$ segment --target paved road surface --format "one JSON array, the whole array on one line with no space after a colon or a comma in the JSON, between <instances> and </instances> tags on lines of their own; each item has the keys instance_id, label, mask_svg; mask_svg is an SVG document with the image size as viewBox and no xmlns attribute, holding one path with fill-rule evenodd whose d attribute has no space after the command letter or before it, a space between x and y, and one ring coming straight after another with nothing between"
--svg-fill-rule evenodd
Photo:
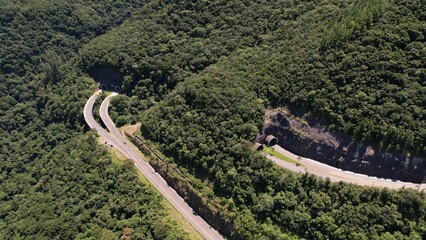
<instances>
[{"instance_id":1,"label":"paved road surface","mask_svg":"<svg viewBox=\"0 0 426 240\"><path fill-rule=\"evenodd\" d=\"M110 131L109 132L102 128L95 120L92 115L94 102L95 102L101 91L97 91L88 100L84 108L84 116L86 121L91 128L97 130L99 134L105 138L111 144L116 147L127 157L133 160L136 166L145 176L176 209L197 229L204 238L209 239L224 239L221 235L207 224L201 217L194 215L192 209L172 188L168 186L166 182L160 175L155 173L153 168L141 158L129 144L120 134L108 114L108 106L111 98L118 95L114 93L108 96L101 104L100 113L101 119ZM306 172L316 175L323 178L328 178L332 181L338 182L341 181L353 183L361 185L383 187L394 188L409 187L426 190L426 184L418 184L396 181L388 179L383 179L341 170L318 162L311 159L304 158L298 158L298 156L278 146L273 146L275 150L297 161L299 159L304 166L297 166L274 157L270 155L266 156L277 164L292 171L301 173Z\"/></svg>"},{"instance_id":2,"label":"paved road surface","mask_svg":"<svg viewBox=\"0 0 426 240\"><path fill-rule=\"evenodd\" d=\"M116 146L119 144L117 140L112 137L109 132L104 129L94 118L92 112L93 114L93 106L96 100L102 91L100 90L94 93L88 100L85 105L84 110L84 117L86 122L89 126L91 129L95 129L100 135L106 137L104 138L108 140L108 143L114 145L112 146Z\"/></svg>"},{"instance_id":3,"label":"paved road surface","mask_svg":"<svg viewBox=\"0 0 426 240\"><path fill-rule=\"evenodd\" d=\"M337 182L341 181L361 185L367 186L386 187L394 189L403 188L401 187L410 188L414 188L422 190L426 190L426 184L419 184L388 179L379 178L347 171L342 170L319 162L311 159L300 157L288 151L277 145L272 147L277 151L290 158L296 161L300 158L300 162L304 166L297 166L294 164L284 161L273 156L269 155L267 157L280 166L288 169L292 171L302 173L307 172L313 174L322 178L329 178L332 182Z\"/></svg>"},{"instance_id":4,"label":"paved road surface","mask_svg":"<svg viewBox=\"0 0 426 240\"><path fill-rule=\"evenodd\" d=\"M117 95L116 93L109 95L102 103L100 109L100 116L105 125L109 129L110 133L106 132L104 129L99 130L100 125L92 122L93 118L91 110L93 109L93 104L98 93L95 93L88 101L85 108L85 118L90 127L97 129L99 134L103 136L123 153L127 157L133 160L135 165L139 170L160 192L189 222L205 239L214 240L223 238L216 230L212 228L199 216L194 214L192 209L176 192L173 188L169 187L165 180L158 174L154 170L148 163L143 160L131 146L129 142L121 136L108 114L108 106L111 98Z\"/></svg>"}]
</instances>

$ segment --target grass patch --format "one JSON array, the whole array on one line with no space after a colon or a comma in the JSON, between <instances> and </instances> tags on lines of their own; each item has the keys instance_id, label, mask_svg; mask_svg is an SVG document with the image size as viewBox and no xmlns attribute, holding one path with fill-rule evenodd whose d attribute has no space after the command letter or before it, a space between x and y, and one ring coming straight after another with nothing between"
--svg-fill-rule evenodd
<instances>
[{"instance_id":1,"label":"grass patch","mask_svg":"<svg viewBox=\"0 0 426 240\"><path fill-rule=\"evenodd\" d=\"M304 165L295 160L292 159L278 152L274 149L265 145L264 144L264 148L263 152L267 154L269 154L282 160L296 165L303 166L305 166Z\"/></svg>"}]
</instances>

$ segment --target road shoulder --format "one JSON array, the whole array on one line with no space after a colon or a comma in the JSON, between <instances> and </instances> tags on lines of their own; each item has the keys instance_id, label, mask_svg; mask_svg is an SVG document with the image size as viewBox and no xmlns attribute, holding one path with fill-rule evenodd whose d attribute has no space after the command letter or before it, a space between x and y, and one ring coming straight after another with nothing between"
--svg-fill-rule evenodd
<instances>
[{"instance_id":1,"label":"road shoulder","mask_svg":"<svg viewBox=\"0 0 426 240\"><path fill-rule=\"evenodd\" d=\"M134 171L136 171L138 176L140 180L144 185L149 186L152 191L156 192L162 196L161 204L167 212L168 217L174 220L189 236L191 240L199 240L203 239L197 230L185 219L161 194L148 180L143 174L134 167ZM122 164L128 159L118 149L114 148L109 148L108 150L111 155L112 160L116 163ZM119 129L120 133L124 128L134 125L127 125ZM145 158L143 154L139 151L137 151L138 154ZM132 143L132 147L135 147Z\"/></svg>"}]
</instances>

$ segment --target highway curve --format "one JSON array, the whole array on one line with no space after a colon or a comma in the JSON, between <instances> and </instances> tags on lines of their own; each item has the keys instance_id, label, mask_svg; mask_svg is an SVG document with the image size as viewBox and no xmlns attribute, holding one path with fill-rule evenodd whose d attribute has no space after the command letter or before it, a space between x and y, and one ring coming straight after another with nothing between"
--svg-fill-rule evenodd
<instances>
[{"instance_id":1,"label":"highway curve","mask_svg":"<svg viewBox=\"0 0 426 240\"><path fill-rule=\"evenodd\" d=\"M191 207L185 202L183 198L179 196L173 188L169 187L166 181L158 174L154 170L148 163L143 160L131 146L129 142L123 137L121 135L116 128L108 113L108 106L111 98L117 95L116 93L109 95L102 103L100 109L100 115L102 120L109 130L111 132L108 132L104 129L94 120L92 110L93 112L93 105L101 91L99 90L92 95L86 103L84 110L84 116L87 123L92 129L96 129L99 134L115 147L119 149L126 157L132 160L138 169L158 190L187 220L204 238L210 240L223 239L223 237L205 221L200 216L196 215Z\"/></svg>"},{"instance_id":2,"label":"highway curve","mask_svg":"<svg viewBox=\"0 0 426 240\"><path fill-rule=\"evenodd\" d=\"M224 239L216 230L212 228L199 216L194 214L192 208L177 194L175 190L168 186L166 182L160 175L155 173L154 169L137 154L130 144L118 131L108 113L108 108L111 98L117 95L117 93L110 94L102 103L100 109L100 114L101 118L109 132L102 128L95 120L92 115L93 105L101 91L99 90L92 95L86 103L84 110L84 116L86 121L91 128L97 130L99 134L105 138L111 144L116 147L127 157L133 160L135 165L139 170L160 192L197 230L206 239ZM300 162L303 166L297 166L270 155L266 156L280 166L299 173L307 172L323 178L327 178L335 182L343 181L344 182L367 186L386 187L396 189L403 187L424 190L426 189L426 184L417 184L379 178L346 171L326 165L310 159L300 157L278 146L274 146L275 150L296 161Z\"/></svg>"},{"instance_id":3,"label":"highway curve","mask_svg":"<svg viewBox=\"0 0 426 240\"><path fill-rule=\"evenodd\" d=\"M386 187L394 189L398 189L403 187L408 188L413 188L421 190L426 190L426 184L419 184L389 179L379 178L362 174L347 171L327 165L311 159L301 157L294 154L277 145L272 147L278 152L286 156L287 157L299 162L301 166L296 166L295 164L282 160L271 155L266 156L278 165L294 172L302 173L306 172L317 176L323 178L327 178L334 182L339 182L341 181L354 184L366 186L382 187Z\"/></svg>"}]
</instances>

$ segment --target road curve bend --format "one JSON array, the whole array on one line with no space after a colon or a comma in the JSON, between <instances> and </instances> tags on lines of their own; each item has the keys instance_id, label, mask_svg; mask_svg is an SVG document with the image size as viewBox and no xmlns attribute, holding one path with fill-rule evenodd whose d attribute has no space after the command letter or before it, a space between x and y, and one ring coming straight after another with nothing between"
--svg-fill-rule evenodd
<instances>
[{"instance_id":1,"label":"road curve bend","mask_svg":"<svg viewBox=\"0 0 426 240\"><path fill-rule=\"evenodd\" d=\"M109 137L110 141L125 155L130 159L132 159L135 165L138 169L158 190L187 220L205 239L212 240L217 240L224 239L219 233L219 232L214 229L202 218L194 213L193 209L188 205L182 197L178 195L174 189L168 186L167 182L158 174L154 170L148 163L144 161L140 155L132 148L130 144L118 131L108 113L108 108L111 98L119 94L113 93L108 96L105 99L102 103L99 111L102 120L110 132L105 136L104 135L106 131L97 131L104 137ZM88 103L92 100L89 98ZM87 110L91 110L89 106ZM92 104L93 107L94 100Z\"/></svg>"},{"instance_id":2,"label":"road curve bend","mask_svg":"<svg viewBox=\"0 0 426 240\"><path fill-rule=\"evenodd\" d=\"M271 155L267 155L267 158L271 159L275 163L281 167L283 167L293 172L302 173L306 172L317 176L323 178L327 178L334 182L339 182L341 181L355 184L364 186L377 187L385 187L393 189L408 188L412 188L420 190L426 190L426 184L419 184L408 182L404 182L396 180L380 178L352 172L333 167L308 158L301 157L294 154L277 145L272 147L278 152L291 159L300 163L299 167L294 164L280 159Z\"/></svg>"}]
</instances>

